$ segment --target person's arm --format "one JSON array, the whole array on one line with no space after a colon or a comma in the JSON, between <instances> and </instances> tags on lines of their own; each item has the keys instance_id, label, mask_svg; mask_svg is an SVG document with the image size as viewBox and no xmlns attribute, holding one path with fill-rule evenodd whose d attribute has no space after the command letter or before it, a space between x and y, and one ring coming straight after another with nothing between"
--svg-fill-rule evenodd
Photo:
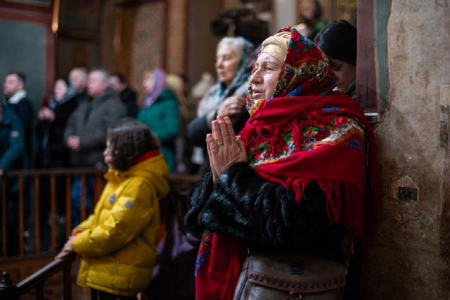
<instances>
[{"instance_id":1,"label":"person's arm","mask_svg":"<svg viewBox=\"0 0 450 300\"><path fill-rule=\"evenodd\" d=\"M204 174L200 181L197 184L191 192L189 198L189 210L184 219L185 227L192 232L197 233L204 229L199 225L198 219L200 213L203 209L206 201L212 193L214 187L212 178L213 178L212 174L213 173L209 172Z\"/></svg>"},{"instance_id":2,"label":"person's arm","mask_svg":"<svg viewBox=\"0 0 450 300\"><path fill-rule=\"evenodd\" d=\"M73 136L77 136L78 134L76 130L76 124L77 118L79 114L79 110L75 110L73 114L69 117L66 127L64 131L64 142L67 147L67 141L68 137Z\"/></svg>"},{"instance_id":3,"label":"person's arm","mask_svg":"<svg viewBox=\"0 0 450 300\"><path fill-rule=\"evenodd\" d=\"M143 183L130 183L114 203L112 208L108 215L102 223L96 224L92 227L78 234L73 240L72 245L74 251L83 256L90 257L103 256L116 251L122 248L139 235L150 223L151 219L155 217L155 206L158 199L156 192L150 185Z\"/></svg>"},{"instance_id":4,"label":"person's arm","mask_svg":"<svg viewBox=\"0 0 450 300\"><path fill-rule=\"evenodd\" d=\"M23 127L23 131L26 137L31 137L33 123L33 108L29 100L23 99L25 100L20 101L20 107L18 110L17 115L21 121Z\"/></svg>"},{"instance_id":5,"label":"person's arm","mask_svg":"<svg viewBox=\"0 0 450 300\"><path fill-rule=\"evenodd\" d=\"M205 116L194 118L187 126L186 131L186 135L191 142L196 146L202 147L206 147L205 139L206 139L206 134L211 133L211 129L207 126L206 115Z\"/></svg>"},{"instance_id":6,"label":"person's arm","mask_svg":"<svg viewBox=\"0 0 450 300\"><path fill-rule=\"evenodd\" d=\"M94 226L94 214L91 214L88 218L75 227L72 231L72 233L81 232L90 229Z\"/></svg>"},{"instance_id":7,"label":"person's arm","mask_svg":"<svg viewBox=\"0 0 450 300\"><path fill-rule=\"evenodd\" d=\"M215 232L229 235L252 244L278 249L305 250L312 245L331 228L326 209L326 196L315 183L310 183L306 189L299 205L294 201L295 195L292 189L287 189L278 184L268 182L256 175L253 169L243 162L230 167L218 178L213 191L209 196L205 194L204 205L198 216L199 225Z\"/></svg>"},{"instance_id":8,"label":"person's arm","mask_svg":"<svg viewBox=\"0 0 450 300\"><path fill-rule=\"evenodd\" d=\"M17 116L13 115L11 119L12 121L12 126L11 131L9 135L9 140L10 146L6 151L0 158L0 168L3 172L8 171L13 163L22 156L24 149L24 134L22 124Z\"/></svg>"}]
</instances>

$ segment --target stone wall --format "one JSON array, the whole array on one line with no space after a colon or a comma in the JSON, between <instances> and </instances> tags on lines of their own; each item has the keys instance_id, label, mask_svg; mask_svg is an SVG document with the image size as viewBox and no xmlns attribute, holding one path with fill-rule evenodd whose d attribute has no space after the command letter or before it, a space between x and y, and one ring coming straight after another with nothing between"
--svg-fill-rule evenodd
<instances>
[{"instance_id":1,"label":"stone wall","mask_svg":"<svg viewBox=\"0 0 450 300\"><path fill-rule=\"evenodd\" d=\"M383 187L383 208L381 222L363 270L363 279L364 299L450 299L449 238L450 226L449 222L450 182L448 143L448 123L447 104L450 103L448 87L443 86L450 83L450 37L448 32L450 9L447 0L426 1L418 0L393 0L388 28L388 62L390 81L389 101L380 123L375 129L378 145L379 168ZM402 194L401 188L410 188L411 193Z\"/></svg>"}]
</instances>

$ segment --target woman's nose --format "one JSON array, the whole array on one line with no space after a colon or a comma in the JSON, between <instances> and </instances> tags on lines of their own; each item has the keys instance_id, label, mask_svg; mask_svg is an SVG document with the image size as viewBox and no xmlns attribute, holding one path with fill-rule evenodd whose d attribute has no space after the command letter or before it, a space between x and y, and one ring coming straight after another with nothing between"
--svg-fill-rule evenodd
<instances>
[{"instance_id":1,"label":"woman's nose","mask_svg":"<svg viewBox=\"0 0 450 300\"><path fill-rule=\"evenodd\" d=\"M263 81L263 77L261 76L259 71L255 71L251 76L250 79L250 84L258 83L262 83Z\"/></svg>"}]
</instances>

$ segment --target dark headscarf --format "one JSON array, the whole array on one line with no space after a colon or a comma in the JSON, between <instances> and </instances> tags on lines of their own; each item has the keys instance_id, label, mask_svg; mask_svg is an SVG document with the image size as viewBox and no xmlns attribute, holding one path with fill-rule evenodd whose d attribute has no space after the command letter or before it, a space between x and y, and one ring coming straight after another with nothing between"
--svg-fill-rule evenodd
<instances>
[{"instance_id":1,"label":"dark headscarf","mask_svg":"<svg viewBox=\"0 0 450 300\"><path fill-rule=\"evenodd\" d=\"M357 29L346 21L342 20L340 21L336 21L329 24L319 32L315 39L316 45L329 57L356 65L357 51Z\"/></svg>"}]
</instances>

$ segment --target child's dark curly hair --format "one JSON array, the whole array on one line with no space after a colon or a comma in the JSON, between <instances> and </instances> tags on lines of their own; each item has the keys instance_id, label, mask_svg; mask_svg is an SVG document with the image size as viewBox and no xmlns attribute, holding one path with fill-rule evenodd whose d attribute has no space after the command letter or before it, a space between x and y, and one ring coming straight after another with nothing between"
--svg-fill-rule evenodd
<instances>
[{"instance_id":1,"label":"child's dark curly hair","mask_svg":"<svg viewBox=\"0 0 450 300\"><path fill-rule=\"evenodd\" d=\"M126 118L108 128L107 139L110 144L110 150L112 159L111 163L114 168L120 171L126 171L134 164L139 157L150 151L159 150L159 142L152 134L148 126L130 118Z\"/></svg>"}]
</instances>

